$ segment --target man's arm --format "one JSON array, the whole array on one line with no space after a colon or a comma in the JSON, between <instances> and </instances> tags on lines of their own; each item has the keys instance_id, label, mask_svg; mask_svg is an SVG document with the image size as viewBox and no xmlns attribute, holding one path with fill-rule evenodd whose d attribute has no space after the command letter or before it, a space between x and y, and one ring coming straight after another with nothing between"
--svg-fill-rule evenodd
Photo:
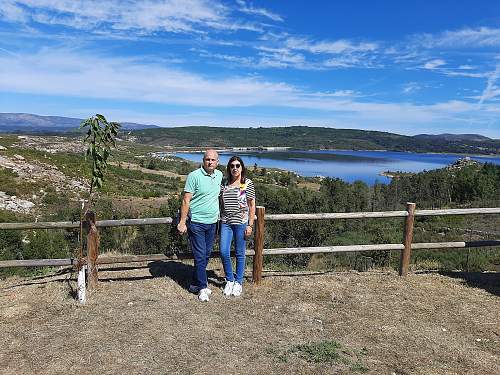
<instances>
[{"instance_id":1,"label":"man's arm","mask_svg":"<svg viewBox=\"0 0 500 375\"><path fill-rule=\"evenodd\" d=\"M187 228L186 224L187 216L189 211L190 201L192 197L192 193L186 192L184 192L183 197L183 198L180 210L180 217L179 222L177 226L177 229L181 235L187 232Z\"/></svg>"}]
</instances>

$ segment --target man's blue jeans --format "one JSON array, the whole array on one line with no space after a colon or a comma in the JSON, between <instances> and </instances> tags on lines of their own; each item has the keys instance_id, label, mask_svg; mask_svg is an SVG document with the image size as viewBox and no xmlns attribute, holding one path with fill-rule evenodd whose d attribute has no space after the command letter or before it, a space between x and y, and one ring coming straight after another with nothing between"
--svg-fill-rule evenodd
<instances>
[{"instance_id":1,"label":"man's blue jeans","mask_svg":"<svg viewBox=\"0 0 500 375\"><path fill-rule=\"evenodd\" d=\"M220 249L221 257L226 278L227 281L236 281L241 284L243 283L244 272L245 268L245 255L246 249L245 230L248 224L228 224L222 223L221 226ZM231 243L234 236L236 263L236 274L233 274L233 271L230 253Z\"/></svg>"},{"instance_id":2,"label":"man's blue jeans","mask_svg":"<svg viewBox=\"0 0 500 375\"><path fill-rule=\"evenodd\" d=\"M193 222L191 221L188 225L188 234L194 258L194 268L192 284L202 289L208 286L206 269L208 264L214 241L216 232L216 223L212 224L206 224Z\"/></svg>"}]
</instances>

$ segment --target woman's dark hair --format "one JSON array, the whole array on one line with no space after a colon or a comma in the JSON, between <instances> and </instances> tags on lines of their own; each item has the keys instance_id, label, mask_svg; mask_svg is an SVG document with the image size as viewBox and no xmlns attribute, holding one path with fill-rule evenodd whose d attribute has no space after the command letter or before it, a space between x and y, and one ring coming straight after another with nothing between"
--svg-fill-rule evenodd
<instances>
[{"instance_id":1,"label":"woman's dark hair","mask_svg":"<svg viewBox=\"0 0 500 375\"><path fill-rule=\"evenodd\" d=\"M226 171L227 179L230 183L232 180L231 170L230 166L234 161L238 161L241 165L241 182L244 183L246 179L246 168L244 164L244 163L240 157L235 155L230 158L227 164Z\"/></svg>"}]
</instances>

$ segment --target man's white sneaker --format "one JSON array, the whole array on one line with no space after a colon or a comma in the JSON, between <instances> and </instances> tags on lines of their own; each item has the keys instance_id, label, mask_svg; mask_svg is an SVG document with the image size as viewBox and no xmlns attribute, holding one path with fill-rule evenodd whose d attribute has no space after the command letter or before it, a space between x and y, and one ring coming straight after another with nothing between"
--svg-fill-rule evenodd
<instances>
[{"instance_id":1,"label":"man's white sneaker","mask_svg":"<svg viewBox=\"0 0 500 375\"><path fill-rule=\"evenodd\" d=\"M223 295L228 296L230 296L232 294L234 283L234 281L227 281L223 291Z\"/></svg>"},{"instance_id":2,"label":"man's white sneaker","mask_svg":"<svg viewBox=\"0 0 500 375\"><path fill-rule=\"evenodd\" d=\"M211 293L211 290L208 288L204 288L202 289L201 289L198 295L198 299L202 302L207 302L209 301L209 297Z\"/></svg>"},{"instance_id":3,"label":"man's white sneaker","mask_svg":"<svg viewBox=\"0 0 500 375\"><path fill-rule=\"evenodd\" d=\"M242 292L242 285L236 281L235 280L232 290L231 295L237 297L241 296Z\"/></svg>"}]
</instances>

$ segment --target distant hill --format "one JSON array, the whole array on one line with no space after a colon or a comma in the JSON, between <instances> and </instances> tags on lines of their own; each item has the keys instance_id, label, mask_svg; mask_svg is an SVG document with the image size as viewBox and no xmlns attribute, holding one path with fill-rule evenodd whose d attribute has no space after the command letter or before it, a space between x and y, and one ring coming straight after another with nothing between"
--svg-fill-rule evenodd
<instances>
[{"instance_id":1,"label":"distant hill","mask_svg":"<svg viewBox=\"0 0 500 375\"><path fill-rule=\"evenodd\" d=\"M299 149L351 149L408 151L417 152L441 152L493 154L500 154L500 140L495 140L479 135L453 135L449 134L408 136L378 131L299 126L266 128L237 128L192 126L194 127L185 127L145 129L133 132L139 142L151 145L164 146L193 147L269 147L286 146Z\"/></svg>"},{"instance_id":2,"label":"distant hill","mask_svg":"<svg viewBox=\"0 0 500 375\"><path fill-rule=\"evenodd\" d=\"M465 142L473 141L474 142L478 142L491 141L491 138L477 134L453 134L446 133L442 134L435 135L425 134L420 134L413 137L421 140L442 140L446 141Z\"/></svg>"},{"instance_id":3,"label":"distant hill","mask_svg":"<svg viewBox=\"0 0 500 375\"><path fill-rule=\"evenodd\" d=\"M83 119L55 116L41 116L32 114L20 113L0 113L0 133L49 133L49 134L70 132L75 131L78 129ZM134 130L150 128L155 128L155 125L147 125L125 122L121 124L123 130Z\"/></svg>"},{"instance_id":4,"label":"distant hill","mask_svg":"<svg viewBox=\"0 0 500 375\"><path fill-rule=\"evenodd\" d=\"M380 131L301 126L281 127L238 128L198 126L168 128L127 122L122 122L122 130L132 131L138 142L149 145L187 147L267 147L286 146L298 149L330 149L385 150L423 152L449 152L471 154L500 154L500 141L476 134L444 134L434 135L424 134L409 136ZM82 119L54 116L43 116L20 113L0 113L0 133L15 133L58 134L77 131Z\"/></svg>"}]
</instances>

